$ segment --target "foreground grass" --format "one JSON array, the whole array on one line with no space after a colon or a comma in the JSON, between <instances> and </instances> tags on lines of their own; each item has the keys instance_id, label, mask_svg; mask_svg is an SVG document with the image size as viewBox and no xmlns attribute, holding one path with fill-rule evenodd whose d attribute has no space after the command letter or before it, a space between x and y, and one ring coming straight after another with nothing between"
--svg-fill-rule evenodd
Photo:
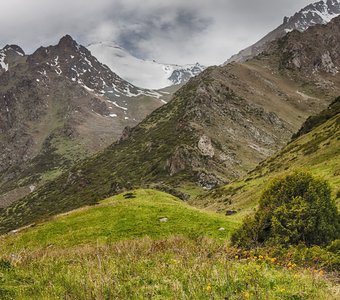
<instances>
[{"instance_id":1,"label":"foreground grass","mask_svg":"<svg viewBox=\"0 0 340 300\"><path fill-rule=\"evenodd\" d=\"M192 208L185 203L170 195L157 191L140 189L127 194L119 195L108 199L95 206L83 208L54 218L49 221L0 238L0 299L248 299L338 299L339 290L334 279L323 273L297 267L293 269L288 268L286 262L280 265L269 260L257 260L250 256L246 257L227 246L230 235L239 224L225 216ZM167 222L160 222L162 218L167 218Z\"/></svg>"},{"instance_id":2,"label":"foreground grass","mask_svg":"<svg viewBox=\"0 0 340 300\"><path fill-rule=\"evenodd\" d=\"M214 239L208 238L190 239L186 237L172 236L167 239L155 240L148 238L117 242L110 245L100 246L90 245L65 249L53 247L32 251L23 251L19 254L4 256L0 264L1 275L0 294L1 299L326 299L338 299L339 287L322 273L297 268L292 270L269 263L250 260L241 260L237 257L231 258L227 248Z\"/></svg>"}]
</instances>

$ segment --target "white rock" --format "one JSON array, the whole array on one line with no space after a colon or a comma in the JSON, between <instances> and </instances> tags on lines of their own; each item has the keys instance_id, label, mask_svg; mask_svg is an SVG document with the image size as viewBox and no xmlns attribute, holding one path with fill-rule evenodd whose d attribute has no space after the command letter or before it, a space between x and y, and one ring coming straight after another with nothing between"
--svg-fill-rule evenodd
<instances>
[{"instance_id":1,"label":"white rock","mask_svg":"<svg viewBox=\"0 0 340 300\"><path fill-rule=\"evenodd\" d=\"M208 156L212 158L213 157L215 153L214 154L214 149L212 145L210 137L204 135L202 136L201 136L199 141L198 143L198 147L200 151L204 156Z\"/></svg>"}]
</instances>

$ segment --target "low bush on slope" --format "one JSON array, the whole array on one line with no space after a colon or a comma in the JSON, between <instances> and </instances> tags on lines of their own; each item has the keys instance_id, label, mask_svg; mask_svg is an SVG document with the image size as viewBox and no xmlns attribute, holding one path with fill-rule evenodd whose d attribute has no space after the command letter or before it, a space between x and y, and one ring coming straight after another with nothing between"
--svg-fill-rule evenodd
<instances>
[{"instance_id":1,"label":"low bush on slope","mask_svg":"<svg viewBox=\"0 0 340 300\"><path fill-rule=\"evenodd\" d=\"M278 177L274 179L263 193L260 200L258 209L254 215L245 219L242 227L236 231L231 240L235 245L243 247L252 247L262 245L296 245L301 243L307 246L328 244L337 238L340 238L340 218L335 203L331 198L331 190L329 185L326 181L316 178L305 172L296 172L284 177Z\"/></svg>"}]
</instances>

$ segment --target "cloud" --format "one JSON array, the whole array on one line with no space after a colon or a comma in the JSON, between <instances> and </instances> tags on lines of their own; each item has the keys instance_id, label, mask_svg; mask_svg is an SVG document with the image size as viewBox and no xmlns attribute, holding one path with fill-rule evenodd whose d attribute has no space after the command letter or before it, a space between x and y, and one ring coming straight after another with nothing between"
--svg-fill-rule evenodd
<instances>
[{"instance_id":1,"label":"cloud","mask_svg":"<svg viewBox=\"0 0 340 300\"><path fill-rule=\"evenodd\" d=\"M237 0L174 0L170 1L148 0L37 0L13 0L3 1L1 9L0 28L1 46L11 42L23 47L28 53L43 45L55 44L62 35L70 34L79 42L85 45L97 41L115 41L139 57L172 63L192 63L198 61L206 65L215 64L220 64L233 54L253 43L280 24L284 15L291 15L312 1L305 0Z\"/></svg>"}]
</instances>

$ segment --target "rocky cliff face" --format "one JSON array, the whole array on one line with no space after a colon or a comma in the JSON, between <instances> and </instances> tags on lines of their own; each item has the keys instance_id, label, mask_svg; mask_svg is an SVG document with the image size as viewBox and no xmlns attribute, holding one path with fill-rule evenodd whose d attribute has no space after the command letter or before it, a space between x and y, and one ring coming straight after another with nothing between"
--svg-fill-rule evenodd
<instances>
[{"instance_id":1,"label":"rocky cliff face","mask_svg":"<svg viewBox=\"0 0 340 300\"><path fill-rule=\"evenodd\" d=\"M243 62L256 56L262 52L270 42L271 42L286 35L288 33L294 30L302 32L306 30L310 27L319 24L326 24L336 17L340 15L340 0L328 0L326 1L320 1L309 5L302 9L291 17L285 17L282 24L274 30L268 34L259 41L253 45L241 51L237 54L231 57L225 64L233 62Z\"/></svg>"},{"instance_id":2,"label":"rocky cliff face","mask_svg":"<svg viewBox=\"0 0 340 300\"><path fill-rule=\"evenodd\" d=\"M340 34L339 30L340 26L340 16L332 20L327 26L321 25L317 25L312 27L307 31L303 33L296 31L289 33L282 39L280 41L269 44L262 54L265 56L274 53L278 53L280 68L293 69L301 71L307 76L314 77L321 73L327 73L335 76L339 71L340 61Z\"/></svg>"}]
</instances>

